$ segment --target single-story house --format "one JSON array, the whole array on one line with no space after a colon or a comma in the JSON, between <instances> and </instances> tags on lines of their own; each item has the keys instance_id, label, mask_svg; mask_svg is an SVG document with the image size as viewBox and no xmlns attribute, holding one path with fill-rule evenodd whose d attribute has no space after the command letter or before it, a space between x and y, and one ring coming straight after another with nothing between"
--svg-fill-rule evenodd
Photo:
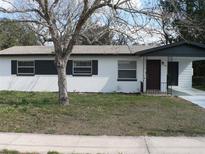
<instances>
[{"instance_id":1,"label":"single-story house","mask_svg":"<svg viewBox=\"0 0 205 154\"><path fill-rule=\"evenodd\" d=\"M68 92L119 92L132 93L152 91L167 92L169 87L188 89L192 87L192 78L193 74L192 61L201 60L205 59L205 45L196 43L184 42L183 43L179 43L161 46L158 47L141 45L129 47L127 46L75 46L67 66L67 70ZM58 91L57 77L57 73L54 62L54 51L53 47L39 46L16 46L0 51L0 90L34 91Z\"/></svg>"}]
</instances>

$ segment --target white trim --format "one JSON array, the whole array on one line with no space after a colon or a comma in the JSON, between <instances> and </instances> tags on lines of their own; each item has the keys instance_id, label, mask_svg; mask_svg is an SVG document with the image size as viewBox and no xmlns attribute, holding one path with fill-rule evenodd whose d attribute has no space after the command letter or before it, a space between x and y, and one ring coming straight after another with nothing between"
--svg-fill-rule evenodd
<instances>
[{"instance_id":1,"label":"white trim","mask_svg":"<svg viewBox=\"0 0 205 154\"><path fill-rule=\"evenodd\" d=\"M92 60L73 60L73 63L72 74L77 76L80 75L78 76L88 75L92 75L92 70L93 72L92 67ZM76 68L90 68L91 72L89 73L75 73L74 69ZM77 62L90 62L90 66L75 66L74 63Z\"/></svg>"},{"instance_id":2,"label":"white trim","mask_svg":"<svg viewBox=\"0 0 205 154\"><path fill-rule=\"evenodd\" d=\"M119 70L122 71L120 70L125 71L123 70L128 71L126 70L130 71L135 70L137 69L118 69L119 72Z\"/></svg>"},{"instance_id":3,"label":"white trim","mask_svg":"<svg viewBox=\"0 0 205 154\"><path fill-rule=\"evenodd\" d=\"M35 61L33 60L18 60L17 63L17 75L35 75ZM19 73L19 68L32 68L33 69L33 73ZM32 62L33 64L33 66L19 66L19 62Z\"/></svg>"},{"instance_id":4,"label":"white trim","mask_svg":"<svg viewBox=\"0 0 205 154\"><path fill-rule=\"evenodd\" d=\"M118 73L117 80L137 80L137 65L137 61L133 60L118 60L118 71L117 69ZM119 78L119 71L136 71L136 78ZM135 68L136 67L135 69L119 69L119 62L135 62L136 64Z\"/></svg>"}]
</instances>

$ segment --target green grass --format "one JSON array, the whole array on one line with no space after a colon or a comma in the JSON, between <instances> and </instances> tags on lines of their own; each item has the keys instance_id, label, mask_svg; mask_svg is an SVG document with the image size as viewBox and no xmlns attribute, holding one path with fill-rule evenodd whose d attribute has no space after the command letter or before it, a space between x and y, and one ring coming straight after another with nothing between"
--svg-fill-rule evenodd
<instances>
[{"instance_id":1,"label":"green grass","mask_svg":"<svg viewBox=\"0 0 205 154\"><path fill-rule=\"evenodd\" d=\"M45 133L56 134L88 135L124 135L128 136L149 135L161 135L165 136L180 135L205 135L205 110L195 105L175 97L156 97L135 95L117 94L79 94L75 93L69 94L71 104L68 106L60 106L57 102L57 93L34 93L12 92L0 92L0 131L7 132Z\"/></svg>"},{"instance_id":2,"label":"green grass","mask_svg":"<svg viewBox=\"0 0 205 154\"><path fill-rule=\"evenodd\" d=\"M22 153L17 151L11 150L2 150L4 151L0 151L0 154L38 154L36 153Z\"/></svg>"},{"instance_id":3,"label":"green grass","mask_svg":"<svg viewBox=\"0 0 205 154\"><path fill-rule=\"evenodd\" d=\"M39 154L37 153L32 153L28 152L24 153L18 151L12 150L8 150L6 149L1 151L0 150L0 154ZM61 154L61 153L54 151L51 151L47 152L47 154ZM78 153L71 153L74 154L80 154ZM86 154L88 154L87 152ZM99 152L98 154L100 154ZM119 154L120 154L120 153L119 152Z\"/></svg>"},{"instance_id":4,"label":"green grass","mask_svg":"<svg viewBox=\"0 0 205 154\"><path fill-rule=\"evenodd\" d=\"M24 153L17 151L13 150L9 150L5 149L5 150L0 151L0 154L39 154L37 153L32 153L28 152ZM52 151L48 151L50 152L47 152L47 154L61 154L58 152Z\"/></svg>"},{"instance_id":5,"label":"green grass","mask_svg":"<svg viewBox=\"0 0 205 154\"><path fill-rule=\"evenodd\" d=\"M201 85L203 86L194 86L194 88L205 91L205 85Z\"/></svg>"}]
</instances>

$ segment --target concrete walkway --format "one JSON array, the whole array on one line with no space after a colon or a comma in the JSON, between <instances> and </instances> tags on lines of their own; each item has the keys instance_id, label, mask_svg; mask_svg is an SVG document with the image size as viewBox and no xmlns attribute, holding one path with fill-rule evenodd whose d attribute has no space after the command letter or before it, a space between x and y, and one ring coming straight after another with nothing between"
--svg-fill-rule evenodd
<instances>
[{"instance_id":1,"label":"concrete walkway","mask_svg":"<svg viewBox=\"0 0 205 154\"><path fill-rule=\"evenodd\" d=\"M198 105L204 108L205 108L205 91L200 90L192 88L193 89L174 89L173 91L173 95L176 96L177 96L188 101Z\"/></svg>"},{"instance_id":2,"label":"concrete walkway","mask_svg":"<svg viewBox=\"0 0 205 154\"><path fill-rule=\"evenodd\" d=\"M205 108L205 96L180 96L180 98L182 98L188 101L198 105L204 108Z\"/></svg>"},{"instance_id":3,"label":"concrete walkway","mask_svg":"<svg viewBox=\"0 0 205 154\"><path fill-rule=\"evenodd\" d=\"M195 137L128 137L94 136L73 136L59 135L27 134L5 133L0 133L0 149L17 150L21 152L31 152L46 153L49 151L57 151L61 153L87 153L94 154L98 153L115 154L205 154L205 138L199 137L193 138Z\"/></svg>"}]
</instances>

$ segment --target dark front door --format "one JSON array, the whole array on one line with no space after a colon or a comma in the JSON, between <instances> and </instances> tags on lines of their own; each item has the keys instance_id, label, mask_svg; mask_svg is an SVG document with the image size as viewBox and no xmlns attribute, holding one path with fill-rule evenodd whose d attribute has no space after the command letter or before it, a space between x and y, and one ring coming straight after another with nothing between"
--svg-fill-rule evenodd
<instances>
[{"instance_id":1,"label":"dark front door","mask_svg":"<svg viewBox=\"0 0 205 154\"><path fill-rule=\"evenodd\" d=\"M168 79L168 85L178 86L178 82L179 70L179 66L178 62L168 62L168 76L167 81Z\"/></svg>"},{"instance_id":2,"label":"dark front door","mask_svg":"<svg viewBox=\"0 0 205 154\"><path fill-rule=\"evenodd\" d=\"M147 84L146 82L147 86L147 90L160 90L160 83L161 77L160 79L161 73L161 61L159 60L147 60Z\"/></svg>"}]
</instances>

